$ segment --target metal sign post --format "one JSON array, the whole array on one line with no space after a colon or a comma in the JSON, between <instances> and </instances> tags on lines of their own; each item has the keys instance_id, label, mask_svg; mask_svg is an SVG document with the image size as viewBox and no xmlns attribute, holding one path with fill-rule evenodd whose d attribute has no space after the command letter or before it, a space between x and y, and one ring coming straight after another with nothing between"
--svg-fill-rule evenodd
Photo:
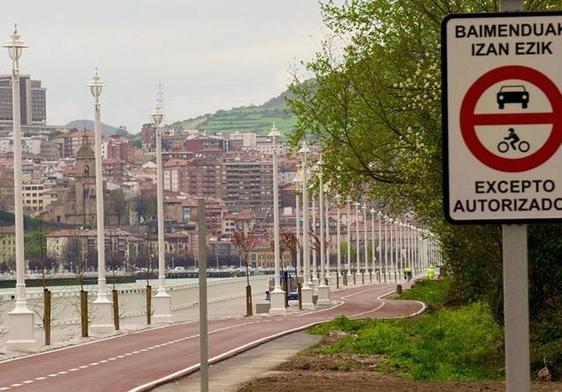
<instances>
[{"instance_id":1,"label":"metal sign post","mask_svg":"<svg viewBox=\"0 0 562 392\"><path fill-rule=\"evenodd\" d=\"M562 60L562 43L561 39L562 12L522 13L522 0L500 0L501 14L450 15L442 22L442 59L444 167L445 214L448 221L455 224L478 223L502 223L506 384L508 392L530 392L528 268L527 222L562 221L562 173L559 169L562 165L562 76L559 65Z\"/></svg>"},{"instance_id":2,"label":"metal sign post","mask_svg":"<svg viewBox=\"0 0 562 392\"><path fill-rule=\"evenodd\" d=\"M207 240L205 201L204 199L198 199L198 210L197 214L198 220L197 224L198 230L198 244L199 248L198 253L199 304L200 344L200 368L201 384L200 388L201 392L209 392L208 367L208 346L207 291Z\"/></svg>"},{"instance_id":3,"label":"metal sign post","mask_svg":"<svg viewBox=\"0 0 562 392\"><path fill-rule=\"evenodd\" d=\"M529 316L528 299L528 260L527 237L527 225L502 225L502 245L504 300L504 329L506 373L506 391L511 392L530 392ZM502 0L500 4L501 11L513 12L522 10L523 0Z\"/></svg>"}]
</instances>

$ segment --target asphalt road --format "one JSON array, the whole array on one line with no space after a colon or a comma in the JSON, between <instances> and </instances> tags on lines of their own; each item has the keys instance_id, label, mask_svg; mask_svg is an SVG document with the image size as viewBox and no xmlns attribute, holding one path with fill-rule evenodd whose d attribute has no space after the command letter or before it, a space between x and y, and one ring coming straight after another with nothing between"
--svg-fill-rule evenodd
<instances>
[{"instance_id":1,"label":"asphalt road","mask_svg":"<svg viewBox=\"0 0 562 392\"><path fill-rule=\"evenodd\" d=\"M198 321L167 326L62 349L0 362L0 391L113 391L127 391L189 368L194 368L198 363ZM211 359L234 354L274 337L343 315L360 318L368 317L385 318L408 316L423 311L424 304L414 301L393 301L378 298L392 291L394 285L373 285L349 288L332 294L333 306L319 310L290 316L267 318L246 318L214 320L209 321L209 355Z\"/></svg>"}]
</instances>

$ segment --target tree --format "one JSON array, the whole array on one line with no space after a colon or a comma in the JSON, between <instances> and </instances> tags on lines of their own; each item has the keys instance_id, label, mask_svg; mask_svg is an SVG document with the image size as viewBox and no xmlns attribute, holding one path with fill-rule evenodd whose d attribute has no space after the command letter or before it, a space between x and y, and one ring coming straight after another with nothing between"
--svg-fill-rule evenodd
<instances>
[{"instance_id":1,"label":"tree","mask_svg":"<svg viewBox=\"0 0 562 392\"><path fill-rule=\"evenodd\" d=\"M240 256L245 261L246 269L247 286L246 287L246 315L249 316L253 315L251 292L251 287L249 278L250 274L249 269L249 254L256 244L256 240L253 228L249 230L245 230L241 228L238 228L233 232L231 241L233 245L237 250Z\"/></svg>"},{"instance_id":2,"label":"tree","mask_svg":"<svg viewBox=\"0 0 562 392\"><path fill-rule=\"evenodd\" d=\"M142 194L137 197L134 200L135 211L140 220L141 218L143 223L147 221L156 215L157 203L156 196L152 195L144 195Z\"/></svg>"},{"instance_id":3,"label":"tree","mask_svg":"<svg viewBox=\"0 0 562 392\"><path fill-rule=\"evenodd\" d=\"M296 146L303 138L317 139L324 152L324 173L340 181L333 185L342 196L366 195L372 200L377 200L388 213L414 212L418 221L438 236L447 266L453 278L457 297L467 301L483 300L489 304L498 320L502 318L502 286L501 229L498 225L476 226L450 226L443 218L442 185L440 50L440 22L447 14L498 11L499 0L434 1L414 0L357 0L338 6L331 0L322 5L324 21L333 34L313 60L305 64L308 71L314 74L314 80L304 82L297 75L290 89L294 96L288 103L298 119L292 143ZM560 240L552 238L561 230L558 225L540 226L530 225L529 236L531 311L544 308L544 303L559 303L562 299L562 283L546 279L545 274L559 276L560 264L545 266L542 261L560 253ZM562 9L560 2L555 0L527 0L524 7L530 11ZM553 325L562 312L559 306L555 312L550 308L548 325ZM335 41L344 43L336 49Z\"/></svg>"}]
</instances>

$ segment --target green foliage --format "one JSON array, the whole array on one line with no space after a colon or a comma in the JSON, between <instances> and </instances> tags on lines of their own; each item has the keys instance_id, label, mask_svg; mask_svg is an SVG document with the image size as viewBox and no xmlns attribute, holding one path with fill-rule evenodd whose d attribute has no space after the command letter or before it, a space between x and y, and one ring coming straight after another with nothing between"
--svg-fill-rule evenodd
<instances>
[{"instance_id":1,"label":"green foliage","mask_svg":"<svg viewBox=\"0 0 562 392\"><path fill-rule=\"evenodd\" d=\"M451 380L468 381L500 378L503 365L502 337L501 329L494 320L488 308L480 304L476 303L454 310L444 308L413 319L395 320L368 320L354 321L343 318L338 319L328 324L314 328L312 333L325 335L334 330L352 333L321 349L322 353L352 353L366 355L383 354L386 358L378 370L398 372L409 378L417 380Z\"/></svg>"},{"instance_id":2,"label":"green foliage","mask_svg":"<svg viewBox=\"0 0 562 392\"><path fill-rule=\"evenodd\" d=\"M170 124L174 127L180 127L216 130L220 132L232 132L236 131L245 132L256 132L262 134L266 134L270 132L273 122L282 134L292 133L296 123L296 118L286 104L285 98L288 93L284 93L259 106L247 106L239 107L228 110L220 110L211 114Z\"/></svg>"}]
</instances>

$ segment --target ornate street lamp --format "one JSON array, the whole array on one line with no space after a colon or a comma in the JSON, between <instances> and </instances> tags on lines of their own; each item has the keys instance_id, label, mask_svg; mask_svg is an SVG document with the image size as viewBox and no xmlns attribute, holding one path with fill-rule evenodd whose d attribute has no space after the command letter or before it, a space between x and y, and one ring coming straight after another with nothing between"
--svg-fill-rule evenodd
<instances>
[{"instance_id":1,"label":"ornate street lamp","mask_svg":"<svg viewBox=\"0 0 562 392\"><path fill-rule=\"evenodd\" d=\"M16 24L9 42L2 47L8 48L8 54L12 61L12 97L14 168L14 192L15 238L16 246L15 250L16 272L16 301L15 308L8 315L8 338L5 346L10 350L23 351L34 351L37 344L34 335L34 313L27 307L25 277L24 232L23 196L21 191L22 187L22 145L20 105L20 94L19 61L25 46L18 33Z\"/></svg>"},{"instance_id":2,"label":"ornate street lamp","mask_svg":"<svg viewBox=\"0 0 562 392\"><path fill-rule=\"evenodd\" d=\"M341 203L341 195L336 194L335 198L336 202L337 214L336 220L337 220L336 244L337 250L337 278L336 285L339 290L339 280L341 276L341 213L340 209Z\"/></svg>"},{"instance_id":3,"label":"ornate street lamp","mask_svg":"<svg viewBox=\"0 0 562 392\"><path fill-rule=\"evenodd\" d=\"M275 271L274 278L274 288L271 294L271 302L270 313L280 314L286 312L285 301L285 292L282 290L280 282L281 278L280 271L280 245L279 222L278 179L277 149L276 142L280 134L274 123L269 135L272 139L273 157L272 155L273 183L273 210L274 222L273 226L274 238L274 267Z\"/></svg>"},{"instance_id":4,"label":"ornate street lamp","mask_svg":"<svg viewBox=\"0 0 562 392\"><path fill-rule=\"evenodd\" d=\"M325 215L324 208L324 193L323 170L323 161L321 155L316 164L318 169L319 183L319 204L320 246L320 283L318 289L318 305L327 305L331 304L329 288L326 283L326 272L325 263L326 265L325 256L326 256L325 249L324 234L325 236L324 219Z\"/></svg>"},{"instance_id":5,"label":"ornate street lamp","mask_svg":"<svg viewBox=\"0 0 562 392\"><path fill-rule=\"evenodd\" d=\"M355 264L356 270L355 276L357 277L358 274L361 274L360 261L359 230L359 214L360 204L359 202L355 202L355 213L356 235L356 260ZM356 282L356 278L354 278L355 280Z\"/></svg>"},{"instance_id":6,"label":"ornate street lamp","mask_svg":"<svg viewBox=\"0 0 562 392\"><path fill-rule=\"evenodd\" d=\"M313 290L311 286L310 262L309 239L308 235L309 229L309 225L308 221L309 217L308 182L308 169L307 158L310 151L306 142L304 141L299 151L302 157L303 179L302 187L303 201L303 260L302 258L303 266L303 276L302 299L302 304L304 308L314 308L313 299Z\"/></svg>"},{"instance_id":7,"label":"ornate street lamp","mask_svg":"<svg viewBox=\"0 0 562 392\"><path fill-rule=\"evenodd\" d=\"M164 210L164 179L162 153L162 135L161 124L165 115L157 101L151 116L156 128L156 147L157 169L157 209L158 231L158 264L159 284L157 293L154 298L154 312L153 321L156 323L169 323L172 321L171 310L171 296L167 293L165 279L166 275L165 254L164 223L165 219Z\"/></svg>"},{"instance_id":8,"label":"ornate street lamp","mask_svg":"<svg viewBox=\"0 0 562 392\"><path fill-rule=\"evenodd\" d=\"M104 86L96 68L93 76L88 86L94 99L95 123L95 150L96 213L97 223L96 227L97 235L98 286L97 299L93 303L94 312L97 316L92 325L92 332L99 334L110 333L114 328L112 317L112 302L108 299L107 294L105 271L105 237L103 175L102 151L101 147L102 141L101 112L100 96Z\"/></svg>"}]
</instances>

